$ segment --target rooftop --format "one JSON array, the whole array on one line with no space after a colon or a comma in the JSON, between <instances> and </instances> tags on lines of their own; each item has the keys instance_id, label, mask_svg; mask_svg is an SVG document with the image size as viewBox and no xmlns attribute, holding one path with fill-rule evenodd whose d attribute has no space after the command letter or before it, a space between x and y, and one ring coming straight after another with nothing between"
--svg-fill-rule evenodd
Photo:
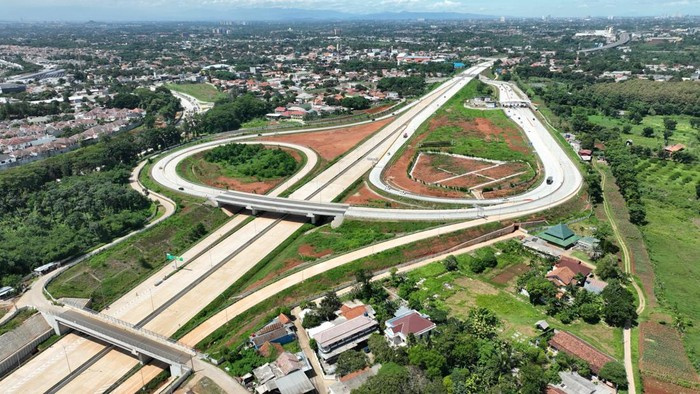
<instances>
[{"instance_id":1,"label":"rooftop","mask_svg":"<svg viewBox=\"0 0 700 394\"><path fill-rule=\"evenodd\" d=\"M320 347L326 347L370 328L378 324L376 321L366 316L363 315L344 322L317 333L314 338Z\"/></svg>"},{"instance_id":2,"label":"rooftop","mask_svg":"<svg viewBox=\"0 0 700 394\"><path fill-rule=\"evenodd\" d=\"M568 332L564 331L557 331L549 342L550 346L558 350L582 359L590 365L592 371L597 374L602 367L607 363L614 360L613 358L596 349L583 340Z\"/></svg>"}]
</instances>

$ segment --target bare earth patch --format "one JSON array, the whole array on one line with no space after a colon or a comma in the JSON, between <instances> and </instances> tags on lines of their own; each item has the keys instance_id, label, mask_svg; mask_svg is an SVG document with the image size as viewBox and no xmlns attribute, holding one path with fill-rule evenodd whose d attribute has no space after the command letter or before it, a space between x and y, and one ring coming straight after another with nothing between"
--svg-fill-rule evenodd
<instances>
[{"instance_id":1,"label":"bare earth patch","mask_svg":"<svg viewBox=\"0 0 700 394\"><path fill-rule=\"evenodd\" d=\"M327 256L333 253L333 250L329 249L324 250L320 251L316 251L312 245L308 244L302 244L298 249L298 253L303 257L319 258Z\"/></svg>"},{"instance_id":2,"label":"bare earth patch","mask_svg":"<svg viewBox=\"0 0 700 394\"><path fill-rule=\"evenodd\" d=\"M304 146L314 150L324 159L330 161L346 152L368 136L376 132L395 119L392 117L387 119L361 125L324 131L294 134L275 136L263 138L262 141L275 141L292 143Z\"/></svg>"},{"instance_id":3,"label":"bare earth patch","mask_svg":"<svg viewBox=\"0 0 700 394\"><path fill-rule=\"evenodd\" d=\"M521 263L522 264L518 264L510 266L505 269L500 273L492 278L492 282L504 285L509 283L513 279L529 270L529 266Z\"/></svg>"}]
</instances>

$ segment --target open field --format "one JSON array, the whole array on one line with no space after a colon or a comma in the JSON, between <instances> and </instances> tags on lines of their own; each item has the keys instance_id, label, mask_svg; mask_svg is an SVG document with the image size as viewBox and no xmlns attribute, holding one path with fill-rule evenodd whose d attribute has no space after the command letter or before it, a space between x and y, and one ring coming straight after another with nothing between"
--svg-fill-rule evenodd
<instances>
[{"instance_id":1,"label":"open field","mask_svg":"<svg viewBox=\"0 0 700 394\"><path fill-rule=\"evenodd\" d=\"M635 145L653 148L658 148L664 145L663 133L664 129L663 119L668 117L677 121L676 129L673 134L669 139L669 144L681 143L691 150L697 149L700 145L700 141L697 137L700 131L693 129L689 122L691 118L688 116L660 116L660 115L644 117L640 125L633 124L626 119L618 119L600 115L590 115L589 119L592 123L607 127L617 127L622 128L625 124L632 127L631 134L622 134L621 137L625 139L631 139ZM655 131L654 137L643 137L642 130L647 127L652 127Z\"/></svg>"},{"instance_id":2,"label":"open field","mask_svg":"<svg viewBox=\"0 0 700 394\"><path fill-rule=\"evenodd\" d=\"M646 381L647 376L674 384L700 389L700 378L687 357L684 357L683 344L681 337L673 327L655 322L643 322L641 326L640 346L641 354L640 367Z\"/></svg>"},{"instance_id":3,"label":"open field","mask_svg":"<svg viewBox=\"0 0 700 394\"><path fill-rule=\"evenodd\" d=\"M265 194L290 177L280 177L269 179L259 179L255 177L242 176L221 163L210 162L205 159L206 152L201 152L184 159L178 166L178 173L184 178L192 182L198 183L213 187L260 194ZM297 169L302 168L305 158L302 154L295 150L286 148L281 149L289 154L297 161Z\"/></svg>"},{"instance_id":4,"label":"open field","mask_svg":"<svg viewBox=\"0 0 700 394\"><path fill-rule=\"evenodd\" d=\"M198 100L204 102L214 102L220 99L227 98L226 94L219 92L214 86L204 83L199 84L166 84L165 86L169 89L192 96Z\"/></svg>"}]
</instances>

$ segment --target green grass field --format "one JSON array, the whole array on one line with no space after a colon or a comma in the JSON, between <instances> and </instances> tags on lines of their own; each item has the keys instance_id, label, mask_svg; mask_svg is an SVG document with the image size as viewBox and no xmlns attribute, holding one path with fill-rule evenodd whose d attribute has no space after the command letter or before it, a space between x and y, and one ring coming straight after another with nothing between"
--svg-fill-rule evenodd
<instances>
[{"instance_id":1,"label":"green grass field","mask_svg":"<svg viewBox=\"0 0 700 394\"><path fill-rule=\"evenodd\" d=\"M38 312L35 310L31 309L27 309L21 311L16 315L0 326L0 336L8 332L13 330L21 325L25 321L33 315Z\"/></svg>"},{"instance_id":2,"label":"green grass field","mask_svg":"<svg viewBox=\"0 0 700 394\"><path fill-rule=\"evenodd\" d=\"M590 115L589 119L592 123L600 125L608 128L617 127L621 128L626 125L632 126L632 130L631 134L621 134L621 138L626 139L630 139L636 145L652 148L658 148L664 146L663 132L664 128L663 121L666 116L648 116L644 117L642 123L638 125L634 125L626 119L618 119L600 115ZM675 130L673 134L669 139L669 144L681 143L691 150L695 150L700 147L700 139L697 138L699 131L692 128L689 122L691 117L687 116L669 116L678 122ZM655 131L655 137L643 137L642 130L646 127L652 127Z\"/></svg>"},{"instance_id":3,"label":"green grass field","mask_svg":"<svg viewBox=\"0 0 700 394\"><path fill-rule=\"evenodd\" d=\"M494 160L513 161L525 161L536 167L536 157L525 136L515 123L510 120L502 110L491 110L487 111L465 108L465 101L479 95L476 89L477 81L472 81L453 97L419 128L418 134L421 134L429 130L432 121L447 119L447 124L436 127L430 133L423 143L440 142L451 142L452 146L446 149L450 152L463 155L481 157ZM485 127L493 133L485 137L483 132L477 131L472 123L483 118L489 124ZM513 146L523 151L512 150ZM465 128L466 124L471 126Z\"/></svg>"},{"instance_id":4,"label":"green grass field","mask_svg":"<svg viewBox=\"0 0 700 394\"><path fill-rule=\"evenodd\" d=\"M212 85L204 83L199 84L167 84L165 85L168 89L193 96L198 100L204 102L216 102L217 100L227 98L226 94L220 92Z\"/></svg>"}]
</instances>

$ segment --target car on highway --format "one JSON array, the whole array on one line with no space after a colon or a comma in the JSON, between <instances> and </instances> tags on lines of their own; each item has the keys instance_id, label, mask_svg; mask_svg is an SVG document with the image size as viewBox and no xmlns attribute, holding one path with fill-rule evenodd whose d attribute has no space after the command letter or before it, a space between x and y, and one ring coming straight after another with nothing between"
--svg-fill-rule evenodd
<instances>
[{"instance_id":1,"label":"car on highway","mask_svg":"<svg viewBox=\"0 0 700 394\"><path fill-rule=\"evenodd\" d=\"M546 183L549 185L553 184L553 178L554 177L550 176L548 178L547 176Z\"/></svg>"}]
</instances>

